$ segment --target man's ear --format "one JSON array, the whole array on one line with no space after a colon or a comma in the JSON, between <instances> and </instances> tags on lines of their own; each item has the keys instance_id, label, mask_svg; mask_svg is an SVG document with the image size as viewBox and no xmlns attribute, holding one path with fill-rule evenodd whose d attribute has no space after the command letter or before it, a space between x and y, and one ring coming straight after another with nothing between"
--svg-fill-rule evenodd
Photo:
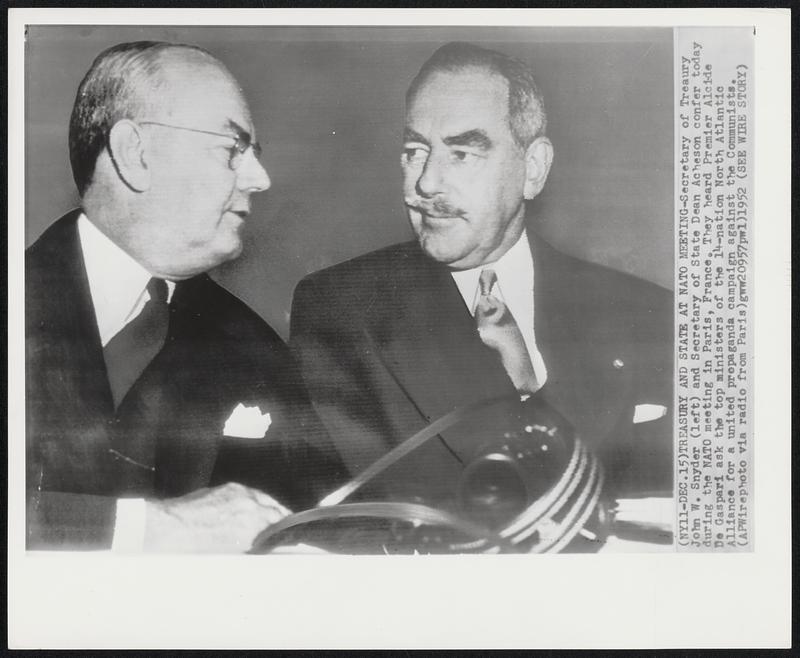
<instances>
[{"instance_id":1,"label":"man's ear","mask_svg":"<svg viewBox=\"0 0 800 658\"><path fill-rule=\"evenodd\" d=\"M525 157L526 172L523 195L526 200L530 200L539 194L543 187L549 172L553 158L553 145L547 137L542 136L534 140L526 150Z\"/></svg>"},{"instance_id":2,"label":"man's ear","mask_svg":"<svg viewBox=\"0 0 800 658\"><path fill-rule=\"evenodd\" d=\"M143 137L140 127L131 120L121 120L116 123L110 131L108 140L110 157L120 178L134 191L141 192L148 190L151 183L151 172L147 162L147 154Z\"/></svg>"}]
</instances>

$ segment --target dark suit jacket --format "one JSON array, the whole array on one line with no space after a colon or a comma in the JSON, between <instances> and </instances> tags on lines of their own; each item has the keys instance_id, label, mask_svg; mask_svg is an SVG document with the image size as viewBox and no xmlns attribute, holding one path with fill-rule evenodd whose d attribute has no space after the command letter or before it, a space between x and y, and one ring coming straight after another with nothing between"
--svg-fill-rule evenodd
<instances>
[{"instance_id":1,"label":"dark suit jacket","mask_svg":"<svg viewBox=\"0 0 800 658\"><path fill-rule=\"evenodd\" d=\"M295 364L282 340L248 307L203 274L178 284L171 302L169 331L165 346L146 369L115 412L78 236L75 210L51 226L26 253L26 394L27 432L28 547L102 547L111 544L117 497L172 497L231 480L262 488L291 509L308 508L334 486L343 471L327 436L312 409ZM270 413L272 422L263 440L223 437L224 423L239 402ZM126 454L126 443L150 436L154 474L115 457L109 447Z\"/></svg>"},{"instance_id":2,"label":"dark suit jacket","mask_svg":"<svg viewBox=\"0 0 800 658\"><path fill-rule=\"evenodd\" d=\"M297 287L293 304L290 343L298 356L309 393L350 471L356 473L428 423L459 406L503 394L514 395L514 389L496 353L481 342L473 320L448 270L425 256L415 242L379 250L306 277ZM605 459L613 491L618 495L668 494L672 488L672 296L667 290L627 275L561 254L529 232L534 264L535 336L549 373L542 394ZM388 495L408 498L421 491L423 499L447 497L477 441L461 429L423 447L403 467L398 466ZM669 410L666 418L633 425L634 406L645 403L663 405Z\"/></svg>"}]
</instances>

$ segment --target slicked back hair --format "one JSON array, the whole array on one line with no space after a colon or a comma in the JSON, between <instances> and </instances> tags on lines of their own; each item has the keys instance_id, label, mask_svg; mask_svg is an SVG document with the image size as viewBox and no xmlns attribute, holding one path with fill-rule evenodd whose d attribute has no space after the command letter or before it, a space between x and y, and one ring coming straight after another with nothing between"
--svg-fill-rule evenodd
<instances>
[{"instance_id":1,"label":"slicked back hair","mask_svg":"<svg viewBox=\"0 0 800 658\"><path fill-rule=\"evenodd\" d=\"M73 177L79 193L82 197L92 180L97 158L107 145L110 129L120 120L141 118L149 107L163 81L159 73L161 69L161 58L165 51L182 49L201 53L213 59L212 55L203 49L196 46L154 41L139 41L119 44L104 51L98 55L79 86L70 120L69 133L69 151Z\"/></svg>"},{"instance_id":2,"label":"slicked back hair","mask_svg":"<svg viewBox=\"0 0 800 658\"><path fill-rule=\"evenodd\" d=\"M469 43L451 42L439 48L423 65L413 80L406 94L406 106L410 105L416 94L429 77L438 72L456 73L472 68L481 69L501 76L508 82L508 119L511 132L517 144L524 150L537 138L545 134L546 128L546 115L542 96L529 66L522 61L499 52L483 48Z\"/></svg>"}]
</instances>

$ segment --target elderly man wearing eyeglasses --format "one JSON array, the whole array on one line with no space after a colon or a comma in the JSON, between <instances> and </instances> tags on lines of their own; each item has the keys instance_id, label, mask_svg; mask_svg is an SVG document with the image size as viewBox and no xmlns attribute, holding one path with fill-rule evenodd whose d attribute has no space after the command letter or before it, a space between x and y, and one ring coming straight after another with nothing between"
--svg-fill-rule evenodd
<instances>
[{"instance_id":1,"label":"elderly man wearing eyeglasses","mask_svg":"<svg viewBox=\"0 0 800 658\"><path fill-rule=\"evenodd\" d=\"M341 468L318 421L283 341L251 309L208 277L207 271L241 254L241 229L251 209L251 194L270 188L248 106L236 80L212 54L193 46L153 42L119 44L98 55L79 87L69 127L70 159L82 206L56 221L26 253L26 407L27 548L52 548L230 552L247 550L256 533L293 510L311 505L337 481Z\"/></svg>"}]
</instances>

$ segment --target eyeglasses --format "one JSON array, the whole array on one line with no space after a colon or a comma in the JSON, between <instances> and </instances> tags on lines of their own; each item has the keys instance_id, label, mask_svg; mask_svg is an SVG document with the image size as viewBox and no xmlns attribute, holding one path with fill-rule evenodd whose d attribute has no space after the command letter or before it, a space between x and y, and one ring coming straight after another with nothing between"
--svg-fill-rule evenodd
<instances>
[{"instance_id":1,"label":"eyeglasses","mask_svg":"<svg viewBox=\"0 0 800 658\"><path fill-rule=\"evenodd\" d=\"M244 132L238 132L237 134L223 133L199 129L153 121L138 121L137 123L141 125L155 125L168 128L234 139L234 143L230 150L230 155L228 163L229 168L233 170L237 170L241 164L248 149L252 148L253 154L256 159L260 158L262 151L261 145L257 142L251 141L250 135Z\"/></svg>"}]
</instances>

